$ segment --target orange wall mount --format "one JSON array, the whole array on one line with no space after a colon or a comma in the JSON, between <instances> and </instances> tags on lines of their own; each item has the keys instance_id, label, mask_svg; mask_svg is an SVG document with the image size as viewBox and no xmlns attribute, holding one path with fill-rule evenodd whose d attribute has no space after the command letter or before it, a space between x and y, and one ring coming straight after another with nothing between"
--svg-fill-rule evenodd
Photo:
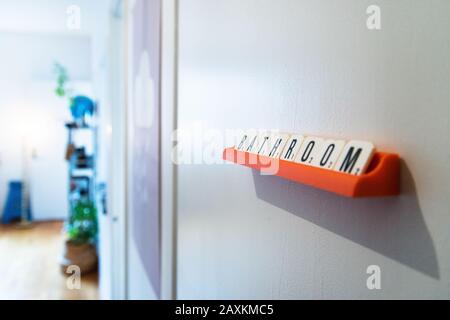
<instances>
[{"instance_id":1,"label":"orange wall mount","mask_svg":"<svg viewBox=\"0 0 450 320\"><path fill-rule=\"evenodd\" d=\"M270 174L278 176L288 180L307 185L343 196L353 198L370 197L395 196L400 194L400 157L396 154L380 152L376 152L372 159L367 171L363 174L359 176L343 173L284 160L271 158L237 150L233 148L226 148L223 153L223 159L232 162L252 168L260 171L264 174Z\"/></svg>"}]
</instances>

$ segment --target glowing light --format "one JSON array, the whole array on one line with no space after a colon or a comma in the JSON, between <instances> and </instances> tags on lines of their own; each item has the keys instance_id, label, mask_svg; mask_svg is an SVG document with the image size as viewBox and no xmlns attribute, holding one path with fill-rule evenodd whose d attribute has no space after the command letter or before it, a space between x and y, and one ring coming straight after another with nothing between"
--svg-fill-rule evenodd
<instances>
[{"instance_id":1,"label":"glowing light","mask_svg":"<svg viewBox=\"0 0 450 320\"><path fill-rule=\"evenodd\" d=\"M108 124L105 129L107 135L112 135L113 129L112 125Z\"/></svg>"}]
</instances>

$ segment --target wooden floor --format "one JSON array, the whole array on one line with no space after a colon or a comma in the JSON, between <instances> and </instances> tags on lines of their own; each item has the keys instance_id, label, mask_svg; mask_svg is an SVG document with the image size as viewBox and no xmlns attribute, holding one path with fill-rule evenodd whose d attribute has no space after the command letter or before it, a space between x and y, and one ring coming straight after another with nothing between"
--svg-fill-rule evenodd
<instances>
[{"instance_id":1,"label":"wooden floor","mask_svg":"<svg viewBox=\"0 0 450 320\"><path fill-rule=\"evenodd\" d=\"M82 276L81 283L81 290L69 290L66 285L67 279L60 269L59 262L62 252L64 240L61 222L36 223L29 229L19 229L13 226L0 226L0 299L27 299L76 300L85 300L98 299L98 278L96 274Z\"/></svg>"}]
</instances>

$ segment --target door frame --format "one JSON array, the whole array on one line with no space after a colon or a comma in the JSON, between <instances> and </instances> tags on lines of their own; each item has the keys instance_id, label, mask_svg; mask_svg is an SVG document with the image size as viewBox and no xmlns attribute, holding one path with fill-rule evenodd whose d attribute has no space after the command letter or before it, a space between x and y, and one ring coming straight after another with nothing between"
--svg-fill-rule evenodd
<instances>
[{"instance_id":1,"label":"door frame","mask_svg":"<svg viewBox=\"0 0 450 320\"><path fill-rule=\"evenodd\" d=\"M178 107L178 19L179 0L162 0L161 51L161 166L161 263L161 299L166 300L177 299L177 186L177 167L173 161L173 152L175 145L173 138L173 134L178 127L177 113Z\"/></svg>"},{"instance_id":2,"label":"door frame","mask_svg":"<svg viewBox=\"0 0 450 320\"><path fill-rule=\"evenodd\" d=\"M110 298L114 300L127 300L127 209L127 169L127 108L127 42L126 3L129 1L115 0L112 4L112 14L110 20L110 31L109 48L111 52L110 71L111 121L111 151L108 197L108 205L111 231L110 235L111 251L111 258L104 263L110 263L111 280L110 291Z\"/></svg>"}]
</instances>

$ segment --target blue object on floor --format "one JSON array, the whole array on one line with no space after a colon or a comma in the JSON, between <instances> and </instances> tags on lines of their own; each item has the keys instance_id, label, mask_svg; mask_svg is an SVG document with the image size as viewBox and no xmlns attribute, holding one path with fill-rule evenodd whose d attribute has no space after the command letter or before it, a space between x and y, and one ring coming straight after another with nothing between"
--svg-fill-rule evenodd
<instances>
[{"instance_id":1,"label":"blue object on floor","mask_svg":"<svg viewBox=\"0 0 450 320\"><path fill-rule=\"evenodd\" d=\"M2 224L7 224L21 219L22 192L22 182L18 181L13 181L9 183L9 189L6 203L4 209L2 219ZM31 221L31 206L28 202L28 220Z\"/></svg>"}]
</instances>

